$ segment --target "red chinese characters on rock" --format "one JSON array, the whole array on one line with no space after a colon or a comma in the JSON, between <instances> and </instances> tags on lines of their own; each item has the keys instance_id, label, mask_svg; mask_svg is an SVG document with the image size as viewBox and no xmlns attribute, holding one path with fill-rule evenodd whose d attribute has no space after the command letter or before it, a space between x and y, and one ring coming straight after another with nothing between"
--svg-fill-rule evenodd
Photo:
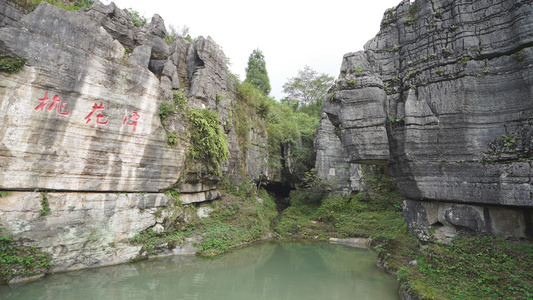
<instances>
[{"instance_id":1,"label":"red chinese characters on rock","mask_svg":"<svg viewBox=\"0 0 533 300\"><path fill-rule=\"evenodd\" d=\"M132 114L131 118L130 116L131 123L127 124L127 125L131 126L133 126L133 131L135 134L136 130L137 122L140 118L140 116L137 112L133 111ZM123 121L123 125L126 125L126 124L128 120L128 118L129 110L126 110L126 114Z\"/></svg>"},{"instance_id":2,"label":"red chinese characters on rock","mask_svg":"<svg viewBox=\"0 0 533 300\"><path fill-rule=\"evenodd\" d=\"M50 111L56 110L59 115L67 117L70 115L70 110L65 112L65 106L68 102L61 100L59 95L54 95L50 102L49 93L46 91L44 97L40 99L36 99L41 103L33 110L44 112L45 110ZM109 122L109 117L103 114L104 109L105 111L104 103L97 104L96 101L92 107L92 111L84 118L85 124L89 124L94 118L97 125L107 126ZM127 110L123 121L123 125L133 126L133 133L135 133L138 122L140 115L135 111L129 112L131 111Z\"/></svg>"},{"instance_id":3,"label":"red chinese characters on rock","mask_svg":"<svg viewBox=\"0 0 533 300\"><path fill-rule=\"evenodd\" d=\"M91 120L91 118L96 111L99 110L104 110L104 106L101 102L99 106L96 102L92 108L94 110L85 117L86 123L87 125ZM107 125L109 121L109 119L104 122L104 121L101 120L106 117L102 114L100 113L96 115L96 123L99 125Z\"/></svg>"},{"instance_id":4,"label":"red chinese characters on rock","mask_svg":"<svg viewBox=\"0 0 533 300\"><path fill-rule=\"evenodd\" d=\"M52 101L46 110L51 111L56 107L57 107L57 113L62 116L68 117L70 114L70 109L66 112L61 112L62 109L63 111L67 101L61 102L59 95L55 95L52 97ZM49 103L50 99L49 100L48 92L45 92L45 97L41 99L37 99L41 102L35 109L36 111L41 110L39 111L44 112L45 106Z\"/></svg>"}]
</instances>

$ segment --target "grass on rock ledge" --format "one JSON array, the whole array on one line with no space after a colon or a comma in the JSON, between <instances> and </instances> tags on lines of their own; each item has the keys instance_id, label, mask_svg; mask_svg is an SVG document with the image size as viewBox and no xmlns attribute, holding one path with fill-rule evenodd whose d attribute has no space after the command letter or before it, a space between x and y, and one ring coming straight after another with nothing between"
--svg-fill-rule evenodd
<instances>
[{"instance_id":1,"label":"grass on rock ledge","mask_svg":"<svg viewBox=\"0 0 533 300\"><path fill-rule=\"evenodd\" d=\"M324 193L324 188L319 185L300 191L292 191L289 198L290 206L282 212L282 217L275 227L276 232L280 234L282 238L296 238L326 240L332 237L339 238L345 238L358 237L371 238L376 242L382 242L399 237L407 231L407 227L401 213L403 199L399 194L394 180L370 168L366 172L366 181L370 188L367 192L361 192L350 197L335 196Z\"/></svg>"},{"instance_id":2,"label":"grass on rock ledge","mask_svg":"<svg viewBox=\"0 0 533 300\"><path fill-rule=\"evenodd\" d=\"M246 182L237 187L227 183L222 183L225 194L222 199L211 202L208 206L212 209L208 218L198 218L194 204L184 207L178 204L169 209L177 209L180 220L178 220L179 226L161 234L156 234L151 228L139 233L131 239L130 243L144 246L138 259L156 254L167 249L171 249L182 243L185 238L198 236L202 238L197 246L199 255L211 256L223 253L236 246L259 240L271 233L270 222L277 214L276 205L270 196L263 190L259 190L258 195L262 201L256 197L255 185L250 182Z\"/></svg>"},{"instance_id":3,"label":"grass on rock ledge","mask_svg":"<svg viewBox=\"0 0 533 300\"><path fill-rule=\"evenodd\" d=\"M533 299L533 244L515 241L511 242L498 237L482 236L457 237L449 244L431 243L423 246L417 251L410 251L399 253L398 249L407 249L408 245L398 248L386 244L384 248L392 251L381 251L381 255L388 255L387 261L396 269L401 286L411 294L416 295L422 299ZM417 263L407 264L404 260L410 260ZM404 263L398 264L403 259Z\"/></svg>"},{"instance_id":4,"label":"grass on rock ledge","mask_svg":"<svg viewBox=\"0 0 533 300\"><path fill-rule=\"evenodd\" d=\"M0 283L5 283L14 277L21 276L30 276L44 273L49 268L51 259L50 255L43 253L35 247L24 246L19 242L13 240L12 236L8 235L0 235ZM5 228L0 228L1 232Z\"/></svg>"},{"instance_id":5,"label":"grass on rock ledge","mask_svg":"<svg viewBox=\"0 0 533 300\"><path fill-rule=\"evenodd\" d=\"M210 218L202 219L194 230L202 233L203 240L199 246L198 254L210 256L222 253L233 247L259 240L268 235L271 234L270 225L271 220L277 215L276 205L270 196L263 190L258 191L258 195L262 200L262 204L255 195L255 186L250 183L245 183L238 188L233 194L227 194L221 202L212 202L213 211Z\"/></svg>"}]
</instances>

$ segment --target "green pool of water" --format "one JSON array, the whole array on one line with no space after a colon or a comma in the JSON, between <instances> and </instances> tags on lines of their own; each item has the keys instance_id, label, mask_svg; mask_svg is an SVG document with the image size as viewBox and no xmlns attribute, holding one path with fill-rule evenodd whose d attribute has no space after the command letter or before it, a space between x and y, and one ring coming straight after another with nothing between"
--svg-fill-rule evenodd
<instances>
[{"instance_id":1,"label":"green pool of water","mask_svg":"<svg viewBox=\"0 0 533 300\"><path fill-rule=\"evenodd\" d=\"M56 274L30 283L0 287L0 299L189 299L215 299L219 300L256 299L282 300L287 299L323 300L340 299L397 299L395 278L375 268L376 255L368 250L353 248L344 245L285 243L262 243L239 249L214 258L190 257L175 257L163 258L129 264Z\"/></svg>"}]
</instances>

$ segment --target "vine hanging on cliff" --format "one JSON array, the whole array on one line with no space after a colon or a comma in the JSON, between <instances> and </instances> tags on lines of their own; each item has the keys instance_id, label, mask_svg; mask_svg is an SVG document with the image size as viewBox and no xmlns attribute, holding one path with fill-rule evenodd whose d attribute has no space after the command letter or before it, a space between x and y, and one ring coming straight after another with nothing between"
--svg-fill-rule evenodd
<instances>
[{"instance_id":1,"label":"vine hanging on cliff","mask_svg":"<svg viewBox=\"0 0 533 300\"><path fill-rule=\"evenodd\" d=\"M229 155L228 144L223 130L219 125L218 115L208 109L200 109L192 108L187 113L187 118L191 127L191 147L189 151L189 159L203 163L207 169L208 173L218 176L222 176L220 169L221 165L228 159Z\"/></svg>"}]
</instances>

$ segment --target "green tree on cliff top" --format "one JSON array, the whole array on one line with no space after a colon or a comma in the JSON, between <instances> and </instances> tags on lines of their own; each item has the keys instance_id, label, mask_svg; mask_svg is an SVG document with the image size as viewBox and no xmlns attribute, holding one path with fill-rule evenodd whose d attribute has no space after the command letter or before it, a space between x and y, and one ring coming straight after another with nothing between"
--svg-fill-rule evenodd
<instances>
[{"instance_id":1,"label":"green tree on cliff top","mask_svg":"<svg viewBox=\"0 0 533 300\"><path fill-rule=\"evenodd\" d=\"M324 73L319 73L308 66L305 66L303 70L298 70L298 75L289 79L283 86L283 91L287 96L280 101L289 105L295 110L306 113L311 116L320 117L321 106L323 98L327 95L328 90L334 82L334 78Z\"/></svg>"},{"instance_id":2,"label":"green tree on cliff top","mask_svg":"<svg viewBox=\"0 0 533 300\"><path fill-rule=\"evenodd\" d=\"M251 83L255 86L266 95L270 94L271 88L265 62L264 56L259 49L255 49L249 57L248 64L246 70L246 77L245 82Z\"/></svg>"}]
</instances>

